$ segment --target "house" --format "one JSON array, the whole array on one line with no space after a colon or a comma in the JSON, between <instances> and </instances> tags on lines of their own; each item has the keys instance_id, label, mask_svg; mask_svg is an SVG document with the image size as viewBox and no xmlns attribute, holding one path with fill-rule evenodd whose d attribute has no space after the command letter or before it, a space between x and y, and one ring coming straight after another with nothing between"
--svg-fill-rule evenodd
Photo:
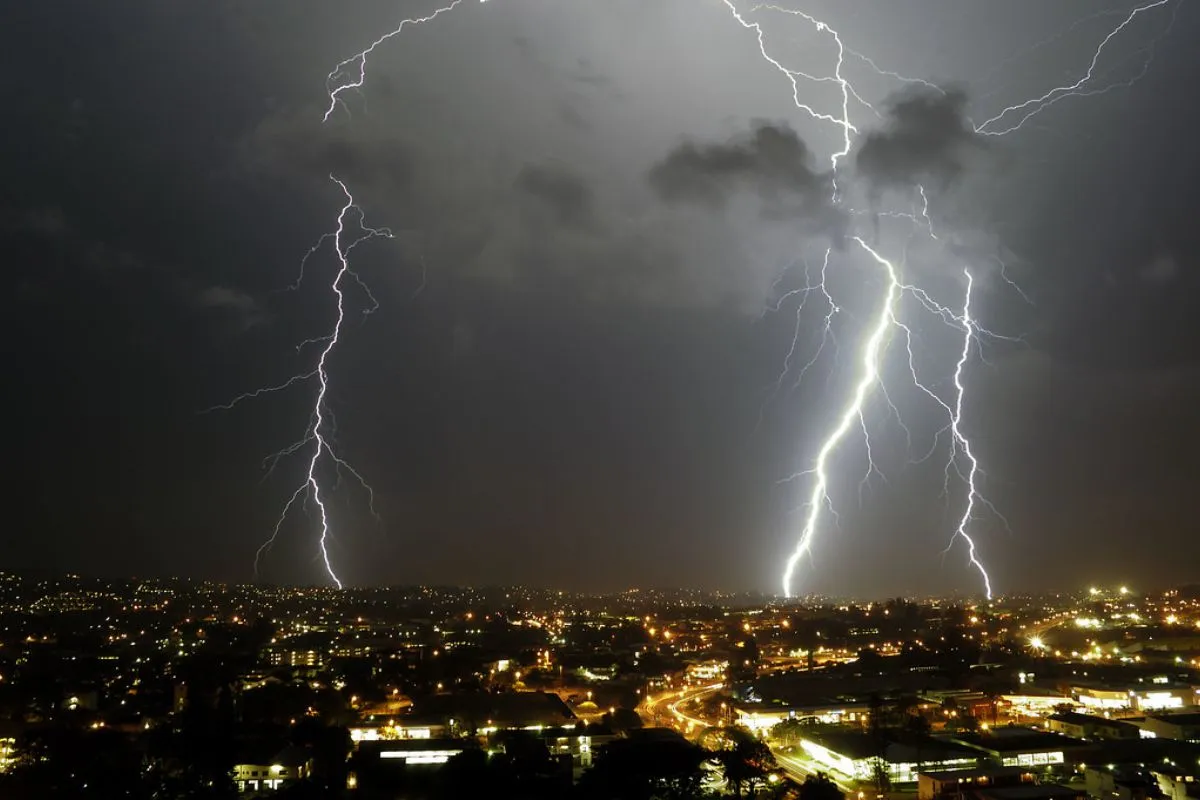
<instances>
[{"instance_id":1,"label":"house","mask_svg":"<svg viewBox=\"0 0 1200 800\"><path fill-rule=\"evenodd\" d=\"M266 758L263 754L271 752L260 747L252 747L243 752L232 770L232 777L239 792L244 793L281 789L289 783L307 778L311 770L311 761L307 752L301 748L288 747L278 751Z\"/></svg>"}]
</instances>

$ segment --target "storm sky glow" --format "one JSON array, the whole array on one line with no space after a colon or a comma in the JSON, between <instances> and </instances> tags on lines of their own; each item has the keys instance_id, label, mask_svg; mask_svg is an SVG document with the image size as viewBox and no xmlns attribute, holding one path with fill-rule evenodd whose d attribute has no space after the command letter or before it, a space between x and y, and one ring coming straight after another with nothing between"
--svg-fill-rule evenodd
<instances>
[{"instance_id":1,"label":"storm sky glow","mask_svg":"<svg viewBox=\"0 0 1200 800\"><path fill-rule=\"evenodd\" d=\"M966 514L997 589L1018 592L1077 575L1085 582L1179 581L1200 552L1186 528L1200 384L1200 338L1193 333L1198 157L1190 142L1196 111L1180 100L1200 76L1188 45L1200 30L1200 10L1178 0L1119 3L1098 13L1091 2L820 2L754 9L722 0L546 4L531 0L454 4L361 2L352 10L307 0L278 4L23 11L26 30L57 31L44 37L0 33L14 64L35 60L52 72L35 85L11 78L4 84L12 116L0 224L13 272L18 405L10 489L20 531L10 566L248 579L264 534L276 533L259 565L266 580L320 581L317 516L329 515L328 562L340 582L527 583L580 588L676 585L774 590L803 520L809 471L862 377L858 367L886 294L895 303L878 378L829 459L828 504L796 585L802 591L865 595L981 590L962 546L940 555ZM296 282L295 264L331 223L331 173L391 238L355 248L348 274L323 239ZM338 340L329 338L331 285L349 293ZM313 430L336 447L337 458L313 472ZM352 57L409 18L430 20L379 42L365 62ZM268 390L216 413L196 413L260 386ZM328 491L297 491L304 463ZM898 270L893 287L866 246ZM947 430L947 407L960 411L961 429ZM984 494L962 493L969 474Z\"/></svg>"}]
</instances>

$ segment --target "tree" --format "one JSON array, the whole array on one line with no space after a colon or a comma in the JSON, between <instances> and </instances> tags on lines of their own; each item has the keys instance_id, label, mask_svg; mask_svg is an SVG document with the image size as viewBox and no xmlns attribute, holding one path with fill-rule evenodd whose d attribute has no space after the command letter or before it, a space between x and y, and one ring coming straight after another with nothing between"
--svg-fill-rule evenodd
<instances>
[{"instance_id":1,"label":"tree","mask_svg":"<svg viewBox=\"0 0 1200 800\"><path fill-rule=\"evenodd\" d=\"M890 766L885 757L877 756L871 759L871 769L872 779L879 794L882 794L890 788Z\"/></svg>"},{"instance_id":2,"label":"tree","mask_svg":"<svg viewBox=\"0 0 1200 800\"><path fill-rule=\"evenodd\" d=\"M979 723L978 719L966 712L955 714L947 723L946 728L949 730L967 733L974 733L978 731L979 727Z\"/></svg>"},{"instance_id":3,"label":"tree","mask_svg":"<svg viewBox=\"0 0 1200 800\"><path fill-rule=\"evenodd\" d=\"M781 742L786 746L794 746L803 731L804 723L795 718L789 718L783 720L775 725L770 729L770 736L777 741Z\"/></svg>"},{"instance_id":4,"label":"tree","mask_svg":"<svg viewBox=\"0 0 1200 800\"><path fill-rule=\"evenodd\" d=\"M733 792L735 797L742 797L742 787L745 786L749 795L753 797L756 787L767 782L769 775L778 768L775 759L767 745L746 732L734 728L733 737L733 747L719 752L716 757Z\"/></svg>"},{"instance_id":5,"label":"tree","mask_svg":"<svg viewBox=\"0 0 1200 800\"><path fill-rule=\"evenodd\" d=\"M643 727L643 722L640 716L633 709L625 708L617 708L610 714L604 715L604 721L615 731L627 731L639 729Z\"/></svg>"},{"instance_id":6,"label":"tree","mask_svg":"<svg viewBox=\"0 0 1200 800\"><path fill-rule=\"evenodd\" d=\"M833 780L823 773L818 773L808 777L800 786L798 794L800 800L844 800L844 795Z\"/></svg>"},{"instance_id":7,"label":"tree","mask_svg":"<svg viewBox=\"0 0 1200 800\"><path fill-rule=\"evenodd\" d=\"M655 797L664 800L690 800L700 796L704 764L711 757L708 752L682 739L656 740L636 736L611 742L598 750L592 767L584 773L579 785L580 797L607 800L650 800Z\"/></svg>"},{"instance_id":8,"label":"tree","mask_svg":"<svg viewBox=\"0 0 1200 800\"><path fill-rule=\"evenodd\" d=\"M917 772L921 772L923 768L922 748L928 736L932 729L932 725L926 717L918 712L917 714L908 716L905 721L903 732L905 737L914 746Z\"/></svg>"}]
</instances>

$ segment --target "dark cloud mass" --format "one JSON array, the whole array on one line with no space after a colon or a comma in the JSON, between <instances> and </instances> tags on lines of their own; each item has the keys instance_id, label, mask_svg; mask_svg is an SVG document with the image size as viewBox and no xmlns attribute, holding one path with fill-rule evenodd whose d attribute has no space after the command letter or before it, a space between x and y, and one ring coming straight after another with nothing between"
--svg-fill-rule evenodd
<instances>
[{"instance_id":1,"label":"dark cloud mass","mask_svg":"<svg viewBox=\"0 0 1200 800\"><path fill-rule=\"evenodd\" d=\"M560 164L529 164L522 168L516 179L517 187L545 205L552 213L557 224L572 227L585 227L593 221L593 198L590 188L582 177Z\"/></svg>"},{"instance_id":2,"label":"dark cloud mass","mask_svg":"<svg viewBox=\"0 0 1200 800\"><path fill-rule=\"evenodd\" d=\"M914 184L934 182L939 188L946 188L963 174L970 159L985 147L984 137L976 134L967 117L968 98L964 90L952 89L941 92L925 87L918 87L888 99L882 128L866 131L855 154L855 168L860 177L866 180L875 194L891 188L909 192Z\"/></svg>"},{"instance_id":3,"label":"dark cloud mass","mask_svg":"<svg viewBox=\"0 0 1200 800\"><path fill-rule=\"evenodd\" d=\"M649 174L650 183L659 196L669 203L701 204L720 209L739 191L755 192L763 204L764 213L797 221L804 219L828 223L834 216L828 200L832 193L831 176L813 169L811 152L790 125L760 121L753 122L749 132L737 136L724 144L702 144L692 141L683 142L652 168Z\"/></svg>"}]
</instances>

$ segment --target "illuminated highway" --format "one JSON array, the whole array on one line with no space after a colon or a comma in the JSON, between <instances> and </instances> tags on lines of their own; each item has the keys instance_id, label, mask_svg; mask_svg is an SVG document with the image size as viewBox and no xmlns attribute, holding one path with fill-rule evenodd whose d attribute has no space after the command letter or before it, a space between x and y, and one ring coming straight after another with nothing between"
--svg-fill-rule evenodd
<instances>
[{"instance_id":1,"label":"illuminated highway","mask_svg":"<svg viewBox=\"0 0 1200 800\"><path fill-rule=\"evenodd\" d=\"M690 715L680 709L681 707L702 700L723 688L723 682L664 692L654 696L649 696L637 712L650 724L666 724L686 734L718 725L720 720L708 720Z\"/></svg>"},{"instance_id":2,"label":"illuminated highway","mask_svg":"<svg viewBox=\"0 0 1200 800\"><path fill-rule=\"evenodd\" d=\"M638 711L648 725L667 725L690 737L696 737L705 730L722 725L724 721L718 718L705 719L685 712L682 708L703 700L724 688L723 682L679 689L648 696ZM847 798L859 797L859 789L846 782L845 778L830 772L817 769L806 759L784 749L773 746L771 750L783 772L794 781L802 783L809 777L821 773L834 781Z\"/></svg>"},{"instance_id":3,"label":"illuminated highway","mask_svg":"<svg viewBox=\"0 0 1200 800\"><path fill-rule=\"evenodd\" d=\"M808 777L823 774L834 782L847 798L854 798L860 794L859 789L847 783L843 777L834 772L814 769L811 762L792 754L788 754L773 746L772 752L781 768L790 778L798 783L803 783Z\"/></svg>"}]
</instances>

